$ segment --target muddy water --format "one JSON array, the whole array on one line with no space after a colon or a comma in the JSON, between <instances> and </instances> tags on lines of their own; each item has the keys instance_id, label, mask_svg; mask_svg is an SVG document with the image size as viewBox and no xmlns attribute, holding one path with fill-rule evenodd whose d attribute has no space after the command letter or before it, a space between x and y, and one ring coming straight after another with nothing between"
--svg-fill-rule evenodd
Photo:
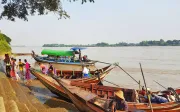
<instances>
[{"instance_id":1,"label":"muddy water","mask_svg":"<svg viewBox=\"0 0 180 112\"><path fill-rule=\"evenodd\" d=\"M153 89L154 90L159 90L164 89L153 81L153 80L157 81L163 85L163 86L168 87L170 86L175 88L180 87L180 47L125 47L111 48L113 47L105 48L97 48L93 47L95 48L86 48L88 49L82 51L82 54L85 54L89 56L87 57L94 60L98 60L111 63L118 62L121 67L123 68L136 79L141 81L142 85L143 83L142 76L139 68L139 63L141 63L145 76L147 84L147 86ZM128 76L118 68L115 68L105 79L121 86L131 88L138 88L138 85ZM40 53L43 48L41 47L13 47L13 52L18 53L16 52L21 52L28 53L32 51L30 50L34 50L37 54L41 54ZM16 58L22 58L22 59L26 58L32 64L36 63L35 62L31 57L23 56L19 57ZM51 49L55 49L68 50L71 48L48 48ZM101 64L97 64L97 67L101 67L106 65ZM112 85L111 84L104 82L104 84L108 85Z\"/></svg>"},{"instance_id":2,"label":"muddy water","mask_svg":"<svg viewBox=\"0 0 180 112\"><path fill-rule=\"evenodd\" d=\"M52 93L43 85L41 83L39 80L33 80L33 81L28 87L31 91L31 93L35 96L36 96L37 99L46 106L48 107L46 108L56 108L58 107L67 109L70 112L78 112L78 111L75 107L71 102L70 99L68 102L67 100L65 101L64 102L63 98L61 98Z\"/></svg>"}]
</instances>

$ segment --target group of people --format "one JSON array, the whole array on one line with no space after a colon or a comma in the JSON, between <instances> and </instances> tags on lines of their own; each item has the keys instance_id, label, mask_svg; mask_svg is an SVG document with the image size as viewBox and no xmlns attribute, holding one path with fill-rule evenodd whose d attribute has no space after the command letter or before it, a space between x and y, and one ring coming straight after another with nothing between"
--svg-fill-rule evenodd
<instances>
[{"instance_id":1,"label":"group of people","mask_svg":"<svg viewBox=\"0 0 180 112\"><path fill-rule=\"evenodd\" d=\"M40 70L42 73L48 75L46 74L52 75L56 74L56 70L55 69L51 63L49 63L49 67L45 67L47 66L42 63L39 63Z\"/></svg>"},{"instance_id":2,"label":"group of people","mask_svg":"<svg viewBox=\"0 0 180 112\"><path fill-rule=\"evenodd\" d=\"M24 64L21 60L20 58L18 63L17 63L15 58L11 57L11 59L8 54L5 54L4 65L5 63L5 72L7 76L8 77L13 79L14 80L20 81L21 79L25 80L25 79L27 80L26 83L27 84L31 82L30 79L30 64L26 61L28 60L24 59Z\"/></svg>"},{"instance_id":3,"label":"group of people","mask_svg":"<svg viewBox=\"0 0 180 112\"><path fill-rule=\"evenodd\" d=\"M140 102L141 103L148 103L150 99L151 104L152 103L156 103L157 104L171 102L176 101L176 98L172 91L168 88L168 90L163 91L156 93L151 92L150 88L147 88L147 92L144 87L145 86L143 86L141 91L139 91L139 95L135 89L136 93L134 94L138 94L138 97L134 97L138 99L134 99L134 101L138 103ZM123 91L120 90L115 92L115 96L113 100L110 105L112 107L110 107L112 111L113 112L115 112L117 110L124 111L128 111L128 105L124 97L124 95ZM149 100L148 98L149 96Z\"/></svg>"},{"instance_id":4,"label":"group of people","mask_svg":"<svg viewBox=\"0 0 180 112\"><path fill-rule=\"evenodd\" d=\"M72 58L71 56L57 56L57 58L56 59L62 62L71 62Z\"/></svg>"},{"instance_id":5,"label":"group of people","mask_svg":"<svg viewBox=\"0 0 180 112\"><path fill-rule=\"evenodd\" d=\"M50 62L48 67L42 63L37 64L39 65L41 73L48 75L54 75L54 74L58 75L58 73L56 73L56 70ZM82 66L82 77L85 78L90 78L91 77L90 70L89 68L88 70L88 66Z\"/></svg>"},{"instance_id":6,"label":"group of people","mask_svg":"<svg viewBox=\"0 0 180 112\"><path fill-rule=\"evenodd\" d=\"M143 86L142 89L143 90L141 90L139 95L141 103L142 102L150 102L148 100L148 96L149 94L149 98L152 103L165 103L173 101L175 101L175 97L174 96L171 92L172 91L168 91L167 89L166 93L160 92L156 94L151 92L149 87L148 89L147 87L147 93L146 91Z\"/></svg>"},{"instance_id":7,"label":"group of people","mask_svg":"<svg viewBox=\"0 0 180 112\"><path fill-rule=\"evenodd\" d=\"M72 58L74 62L76 59L75 54L79 54L79 58L78 56L79 59L77 59L81 62L88 62L89 61L87 55L82 56L81 54L81 50L79 48L79 51L74 51L73 54L73 58Z\"/></svg>"}]
</instances>

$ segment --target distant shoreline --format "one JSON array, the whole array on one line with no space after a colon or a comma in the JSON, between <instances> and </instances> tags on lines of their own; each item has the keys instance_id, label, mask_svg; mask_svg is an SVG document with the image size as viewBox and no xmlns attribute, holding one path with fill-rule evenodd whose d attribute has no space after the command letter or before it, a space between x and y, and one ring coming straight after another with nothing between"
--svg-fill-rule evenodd
<instances>
[{"instance_id":1,"label":"distant shoreline","mask_svg":"<svg viewBox=\"0 0 180 112\"><path fill-rule=\"evenodd\" d=\"M88 47L86 48L91 47L99 47L99 48L103 47L101 48L106 47L110 47L114 48L121 47L179 47L177 46L102 46L104 47L100 46L50 46L52 47L48 46L37 46L40 47L50 47L48 48L55 47ZM29 47L28 45L27 47ZM179 46L180 46L180 45L179 44ZM30 47L31 47L31 46L30 45Z\"/></svg>"},{"instance_id":2,"label":"distant shoreline","mask_svg":"<svg viewBox=\"0 0 180 112\"><path fill-rule=\"evenodd\" d=\"M41 47L127 47L142 46L180 46L180 40L169 40L165 41L162 39L161 39L158 41L153 40L147 41L142 41L138 43L132 43L120 42L115 44L111 44L103 42L95 44L81 45L83 44L72 44L68 45L64 44L45 44Z\"/></svg>"}]
</instances>

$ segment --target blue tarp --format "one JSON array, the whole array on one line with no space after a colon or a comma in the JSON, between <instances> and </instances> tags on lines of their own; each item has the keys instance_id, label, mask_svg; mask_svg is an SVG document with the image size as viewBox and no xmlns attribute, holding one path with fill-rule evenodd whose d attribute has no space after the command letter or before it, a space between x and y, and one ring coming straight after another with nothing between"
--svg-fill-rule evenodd
<instances>
[{"instance_id":1,"label":"blue tarp","mask_svg":"<svg viewBox=\"0 0 180 112\"><path fill-rule=\"evenodd\" d=\"M81 50L85 49L87 48L78 47L74 47L69 50L71 50L76 51L80 49Z\"/></svg>"}]
</instances>

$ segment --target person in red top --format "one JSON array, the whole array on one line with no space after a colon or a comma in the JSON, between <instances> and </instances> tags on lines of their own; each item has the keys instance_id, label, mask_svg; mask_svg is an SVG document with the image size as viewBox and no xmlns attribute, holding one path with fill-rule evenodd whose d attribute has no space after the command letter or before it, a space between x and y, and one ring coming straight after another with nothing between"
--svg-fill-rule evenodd
<instances>
[{"instance_id":1,"label":"person in red top","mask_svg":"<svg viewBox=\"0 0 180 112\"><path fill-rule=\"evenodd\" d=\"M140 92L141 95L145 96L146 94L146 92L144 86L143 86L141 91Z\"/></svg>"},{"instance_id":2,"label":"person in red top","mask_svg":"<svg viewBox=\"0 0 180 112\"><path fill-rule=\"evenodd\" d=\"M14 58L11 58L11 72L10 73L12 78L13 78L17 77L15 75L15 68L16 66Z\"/></svg>"}]
</instances>

